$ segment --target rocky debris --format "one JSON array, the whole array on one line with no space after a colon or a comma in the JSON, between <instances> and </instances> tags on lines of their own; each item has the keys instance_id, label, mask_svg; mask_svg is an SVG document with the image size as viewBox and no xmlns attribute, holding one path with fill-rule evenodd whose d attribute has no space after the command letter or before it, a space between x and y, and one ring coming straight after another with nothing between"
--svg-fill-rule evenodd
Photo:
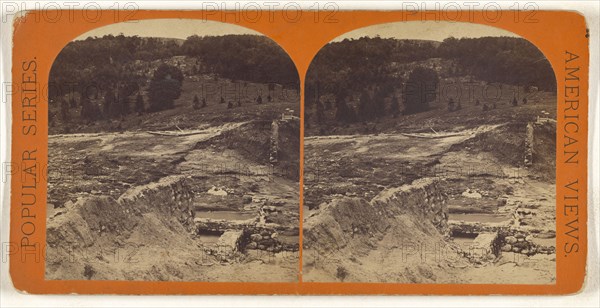
<instances>
[{"instance_id":1,"label":"rocky debris","mask_svg":"<svg viewBox=\"0 0 600 308\"><path fill-rule=\"evenodd\" d=\"M284 251L295 252L299 250L299 243L279 238L281 234L297 237L300 230L296 227L286 227L273 224L266 224L252 220L240 220L236 221L221 219L217 220L205 218L195 218L195 234L207 234L222 233L217 242L212 244L203 244L206 253L217 258L221 263L231 263L238 259L243 258L247 250L260 250L272 253L278 253Z\"/></svg>"},{"instance_id":2,"label":"rocky debris","mask_svg":"<svg viewBox=\"0 0 600 308\"><path fill-rule=\"evenodd\" d=\"M454 237L468 237L473 238L477 236L478 234L483 233L497 232L501 229L506 227L502 225L494 225L487 223L475 222L453 221L449 225L449 234Z\"/></svg>"},{"instance_id":3,"label":"rocky debris","mask_svg":"<svg viewBox=\"0 0 600 308\"><path fill-rule=\"evenodd\" d=\"M460 195L462 195L464 197L476 199L481 199L482 197L482 195L478 192L474 190L468 189Z\"/></svg>"},{"instance_id":4,"label":"rocky debris","mask_svg":"<svg viewBox=\"0 0 600 308\"><path fill-rule=\"evenodd\" d=\"M447 218L446 195L439 192L437 180L427 178L418 180L409 185L383 190L374 198L370 202L362 198L340 197L320 206L320 211L304 223L304 238L305 248L314 248L323 252L333 251L342 249L351 242L359 240L369 241L369 239L384 234L389 227L395 223L395 219L401 215L409 215L417 220L428 222L434 232L447 233ZM426 225L420 222L425 230Z\"/></svg>"},{"instance_id":5,"label":"rocky debris","mask_svg":"<svg viewBox=\"0 0 600 308\"><path fill-rule=\"evenodd\" d=\"M254 203L265 204L267 202L267 198L265 197L253 196L252 195L251 200Z\"/></svg>"},{"instance_id":6,"label":"rocky debris","mask_svg":"<svg viewBox=\"0 0 600 308\"><path fill-rule=\"evenodd\" d=\"M299 247L298 243L294 244L286 243L279 240L278 237L279 233L275 230L271 230L263 229L262 231L250 234L249 233L248 239L248 243L245 248L248 249L255 249L264 250L269 252L294 251L298 251Z\"/></svg>"},{"instance_id":7,"label":"rocky debris","mask_svg":"<svg viewBox=\"0 0 600 308\"><path fill-rule=\"evenodd\" d=\"M225 231L225 233L234 231L243 233L243 238L240 244L240 250L249 249L256 249L277 252L284 251L298 251L299 245L298 243L293 244L284 242L279 239L279 234L289 234L297 236L299 232L297 228L282 227L274 225L269 227L261 226L253 222L247 221L236 221L201 219L195 219L195 234L220 232Z\"/></svg>"},{"instance_id":8,"label":"rocky debris","mask_svg":"<svg viewBox=\"0 0 600 308\"><path fill-rule=\"evenodd\" d=\"M537 244L533 241L533 237L523 232L507 230L502 233L505 233L503 242L502 251L509 252L519 253L527 255L534 255L539 253L544 254L552 254L556 252L555 246L546 246Z\"/></svg>"},{"instance_id":9,"label":"rocky debris","mask_svg":"<svg viewBox=\"0 0 600 308\"><path fill-rule=\"evenodd\" d=\"M555 238L556 236L556 232L553 230L549 230L547 231L541 232L537 234L537 237L543 239L548 239Z\"/></svg>"},{"instance_id":10,"label":"rocky debris","mask_svg":"<svg viewBox=\"0 0 600 308\"><path fill-rule=\"evenodd\" d=\"M263 236L260 234L251 234L250 236L250 240L253 242L257 242L257 243L263 239Z\"/></svg>"},{"instance_id":11,"label":"rocky debris","mask_svg":"<svg viewBox=\"0 0 600 308\"><path fill-rule=\"evenodd\" d=\"M275 240L271 239L269 236L265 236L260 241L256 242L258 249L272 252L276 252L281 251L281 246L278 246Z\"/></svg>"},{"instance_id":12,"label":"rocky debris","mask_svg":"<svg viewBox=\"0 0 600 308\"><path fill-rule=\"evenodd\" d=\"M458 231L454 225L451 234L455 237L472 237L476 235L475 240L471 246L478 249L485 248L497 256L502 252L509 252L525 254L529 256L537 254L552 254L556 252L555 246L547 246L536 244L532 235L529 235L529 232L515 229L501 228L495 228L484 225L478 223L474 225L462 225L463 228L477 226L477 230L467 228ZM471 256L467 255L471 261L478 262L482 262L482 255L479 253ZM538 238L545 238L548 233L539 233L543 236L538 236ZM493 245L487 245L493 237Z\"/></svg>"},{"instance_id":13,"label":"rocky debris","mask_svg":"<svg viewBox=\"0 0 600 308\"><path fill-rule=\"evenodd\" d=\"M204 232L217 232L227 230L243 230L249 227L254 222L252 221L226 220L216 220L208 218L195 218L194 223L195 233L200 234Z\"/></svg>"},{"instance_id":14,"label":"rocky debris","mask_svg":"<svg viewBox=\"0 0 600 308\"><path fill-rule=\"evenodd\" d=\"M228 192L224 189L213 186L212 188L207 191L208 194L216 196L227 196L228 194Z\"/></svg>"},{"instance_id":15,"label":"rocky debris","mask_svg":"<svg viewBox=\"0 0 600 308\"><path fill-rule=\"evenodd\" d=\"M248 204L252 203L253 199L253 197L249 195L244 195L242 198L243 205L244 204Z\"/></svg>"}]
</instances>

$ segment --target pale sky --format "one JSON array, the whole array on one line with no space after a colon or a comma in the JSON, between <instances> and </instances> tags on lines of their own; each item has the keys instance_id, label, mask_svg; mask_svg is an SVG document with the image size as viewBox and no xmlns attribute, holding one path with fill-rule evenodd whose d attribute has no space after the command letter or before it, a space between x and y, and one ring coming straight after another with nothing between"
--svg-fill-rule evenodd
<instances>
[{"instance_id":1,"label":"pale sky","mask_svg":"<svg viewBox=\"0 0 600 308\"><path fill-rule=\"evenodd\" d=\"M244 34L263 35L253 30L233 24L192 19L152 19L118 23L105 26L86 32L74 40L80 40L95 36L99 37L110 34L115 35L121 34L128 36L175 38L185 39L191 35L208 36L218 36L232 34ZM393 22L365 27L344 34L334 39L334 42L346 39L357 39L364 36L373 37L378 35L383 38L412 39L442 41L451 36L458 38L466 37L471 38L490 36L502 36L519 37L513 33L502 29L484 25L469 23L462 23L442 21L412 21L410 22Z\"/></svg>"},{"instance_id":2,"label":"pale sky","mask_svg":"<svg viewBox=\"0 0 600 308\"><path fill-rule=\"evenodd\" d=\"M443 21L413 21L409 22L398 22L388 23L365 27L344 34L334 39L333 42L341 41L345 39L357 39L365 36L370 37L374 37L378 35L382 38L411 39L441 41L449 37L462 38L472 38L493 36L494 37L500 36L519 37L513 33L502 29L489 26L471 23L463 23Z\"/></svg>"},{"instance_id":3,"label":"pale sky","mask_svg":"<svg viewBox=\"0 0 600 308\"><path fill-rule=\"evenodd\" d=\"M89 31L79 36L74 40L80 40L95 36L100 37L111 34L118 35L121 33L126 36L154 37L187 39L186 38L193 35L206 36L218 36L232 34L247 34L262 35L262 34L250 29L232 24L192 19L152 19L150 20L143 20L118 23L105 26Z\"/></svg>"}]
</instances>

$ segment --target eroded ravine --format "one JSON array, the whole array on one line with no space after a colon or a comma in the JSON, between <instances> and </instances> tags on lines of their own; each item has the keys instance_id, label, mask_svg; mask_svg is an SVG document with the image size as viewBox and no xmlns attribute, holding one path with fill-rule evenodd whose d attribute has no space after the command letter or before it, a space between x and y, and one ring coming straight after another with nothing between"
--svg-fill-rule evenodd
<instances>
[{"instance_id":1,"label":"eroded ravine","mask_svg":"<svg viewBox=\"0 0 600 308\"><path fill-rule=\"evenodd\" d=\"M553 283L555 278L554 189L553 181L547 181L554 175L538 172L546 149L552 147L552 123L533 123L535 137L533 147L520 147L519 143L505 145L503 151L523 154L516 157L504 157L502 153L487 152L485 143L511 132L513 127L499 126L475 130L464 138L451 137L431 138L417 151L421 155L414 160L388 158L395 148L414 149L414 139L391 134L359 137L355 143L351 135L341 138L317 137L306 141L309 169L312 153L325 153L321 159L351 168L352 165L363 166L367 155L372 170L370 174L361 169L349 171L323 168L319 170L319 181L309 182L308 191L318 189L326 182L330 183L325 194L310 208L305 206L304 275L308 281L439 282L484 283L490 270L504 283ZM388 195L395 191L416 189L424 181L433 183L425 196L413 193L382 204L378 201L381 195ZM377 151L363 151L367 154L357 154L349 149L361 143L361 138L377 147L388 148L381 158ZM420 210L441 207L444 214L433 220ZM529 158L534 162L531 166L515 168L510 159L523 160ZM362 180L364 193L347 186L358 178ZM390 170L402 171L392 175L401 186L394 186L385 175ZM430 197L443 196L436 204ZM385 215L390 211L397 211L395 215ZM349 153L348 162L341 163ZM525 135L526 127L522 125L522 134Z\"/></svg>"},{"instance_id":2,"label":"eroded ravine","mask_svg":"<svg viewBox=\"0 0 600 308\"><path fill-rule=\"evenodd\" d=\"M125 280L142 278L148 280L217 281L293 281L297 279L298 257L298 182L292 175L274 170L276 166L247 158L230 148L230 135L237 135L245 129L254 130L252 123L239 123L216 128L210 128L188 136L150 136L144 133L127 133L116 136L75 136L66 142L54 137L54 148L61 148L85 144L81 149L87 160L114 160L120 165L123 153L149 156L156 162L165 161L169 169L149 171L171 173L144 184L133 183L128 187L112 187L114 197L91 193L69 194L70 198L62 204L50 204L48 212L48 253L46 275L48 279L106 279ZM142 154L146 138L155 145L156 138L165 140L164 151L153 150ZM83 176L76 185L95 185L106 188L98 178ZM106 143L102 142L106 138L116 145L109 150L105 150ZM292 129L281 135L290 139L297 132ZM207 162L197 158L210 159L213 168L204 168ZM216 168L219 159L223 159L228 165ZM210 146L198 146L210 139ZM127 170L126 166L117 166L118 170ZM115 173L116 177L128 175L124 173ZM289 158L283 162L293 163Z\"/></svg>"}]
</instances>

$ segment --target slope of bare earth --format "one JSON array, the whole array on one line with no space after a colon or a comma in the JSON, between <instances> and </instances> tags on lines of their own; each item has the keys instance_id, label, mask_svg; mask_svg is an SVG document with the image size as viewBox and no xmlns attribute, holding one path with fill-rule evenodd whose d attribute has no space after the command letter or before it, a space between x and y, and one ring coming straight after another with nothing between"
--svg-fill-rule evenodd
<instances>
[{"instance_id":1,"label":"slope of bare earth","mask_svg":"<svg viewBox=\"0 0 600 308\"><path fill-rule=\"evenodd\" d=\"M481 106L464 105L461 110L450 113L437 104L429 112L379 121L380 134L351 134L360 130L354 126L342 127L343 135L305 137L304 240L303 280L308 281L346 281L428 283L520 283L552 284L555 280L555 171L554 163L556 122L544 118L556 118L555 96L541 92L539 101L515 107L503 104L492 110L483 111ZM400 197L394 202L380 203L381 195L391 191L416 189L421 181L435 182L424 196L415 195ZM442 206L444 223L423 214L424 209ZM532 127L532 144L528 146L528 124ZM533 155L529 165L526 158L529 150ZM442 196L442 200L435 201L432 196ZM391 210L395 215L384 214Z\"/></svg>"},{"instance_id":2,"label":"slope of bare earth","mask_svg":"<svg viewBox=\"0 0 600 308\"><path fill-rule=\"evenodd\" d=\"M168 135L158 135L143 131L133 131L53 135L49 136L49 164L46 279L173 280L190 281L296 281L298 269L298 178L291 168L282 169L277 166L297 166L298 155L295 149L279 149L282 158L276 166L269 163L269 148L272 132L271 121L249 121L199 125ZM299 143L299 121L290 118L279 125L279 140L282 145L293 140ZM258 231L270 236L269 247L248 247L249 236ZM199 228L199 223L215 225L212 229Z\"/></svg>"}]
</instances>

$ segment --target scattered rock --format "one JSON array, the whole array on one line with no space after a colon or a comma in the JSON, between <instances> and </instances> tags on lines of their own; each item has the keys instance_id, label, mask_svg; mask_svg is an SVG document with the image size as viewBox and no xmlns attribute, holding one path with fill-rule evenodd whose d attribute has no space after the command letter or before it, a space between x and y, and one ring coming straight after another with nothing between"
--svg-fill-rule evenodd
<instances>
[{"instance_id":1,"label":"scattered rock","mask_svg":"<svg viewBox=\"0 0 600 308\"><path fill-rule=\"evenodd\" d=\"M557 237L555 231L551 230L550 231L542 232L537 235L537 238L544 239L549 239Z\"/></svg>"},{"instance_id":2,"label":"scattered rock","mask_svg":"<svg viewBox=\"0 0 600 308\"><path fill-rule=\"evenodd\" d=\"M482 197L482 195L476 191L468 189L466 191L462 193L463 198L464 197L476 199L481 199Z\"/></svg>"},{"instance_id":3,"label":"scattered rock","mask_svg":"<svg viewBox=\"0 0 600 308\"><path fill-rule=\"evenodd\" d=\"M258 234L254 234L250 235L250 237L251 241L256 242L260 241L261 239L262 241L262 235Z\"/></svg>"},{"instance_id":4,"label":"scattered rock","mask_svg":"<svg viewBox=\"0 0 600 308\"><path fill-rule=\"evenodd\" d=\"M212 188L207 191L208 194L216 196L226 196L229 194L225 190L220 188L216 188L214 185Z\"/></svg>"},{"instance_id":5,"label":"scattered rock","mask_svg":"<svg viewBox=\"0 0 600 308\"><path fill-rule=\"evenodd\" d=\"M281 207L285 205L286 204L285 201L280 201L280 200L278 201L271 201L271 205L277 207Z\"/></svg>"},{"instance_id":6,"label":"scattered rock","mask_svg":"<svg viewBox=\"0 0 600 308\"><path fill-rule=\"evenodd\" d=\"M248 195L244 195L242 198L242 200L243 204L247 204L252 203L252 196Z\"/></svg>"},{"instance_id":7,"label":"scattered rock","mask_svg":"<svg viewBox=\"0 0 600 308\"><path fill-rule=\"evenodd\" d=\"M275 212L278 210L273 206L264 206L263 209L264 211L269 212Z\"/></svg>"}]
</instances>

